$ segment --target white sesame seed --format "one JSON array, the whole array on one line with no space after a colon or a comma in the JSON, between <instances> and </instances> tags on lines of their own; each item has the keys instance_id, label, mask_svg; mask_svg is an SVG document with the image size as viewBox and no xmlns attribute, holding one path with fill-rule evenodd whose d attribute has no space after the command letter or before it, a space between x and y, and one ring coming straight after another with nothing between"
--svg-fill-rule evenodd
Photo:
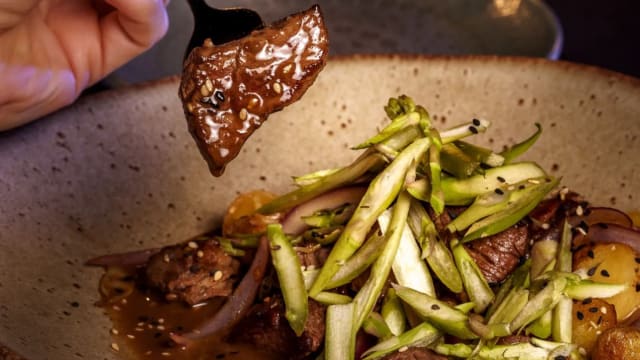
<instances>
[{"instance_id":1,"label":"white sesame seed","mask_svg":"<svg viewBox=\"0 0 640 360\"><path fill-rule=\"evenodd\" d=\"M121 301L121 302L123 305L128 303L128 302L126 298L123 298Z\"/></svg>"},{"instance_id":2,"label":"white sesame seed","mask_svg":"<svg viewBox=\"0 0 640 360\"><path fill-rule=\"evenodd\" d=\"M136 327L134 330L138 332L143 332L144 330L144 329L140 327Z\"/></svg>"},{"instance_id":3,"label":"white sesame seed","mask_svg":"<svg viewBox=\"0 0 640 360\"><path fill-rule=\"evenodd\" d=\"M273 85L273 89L277 94L281 94L282 90L282 88L280 84L281 83L275 82Z\"/></svg>"},{"instance_id":4,"label":"white sesame seed","mask_svg":"<svg viewBox=\"0 0 640 360\"><path fill-rule=\"evenodd\" d=\"M550 224L546 223L544 223L540 226L542 226L542 228L546 230L550 228Z\"/></svg>"},{"instance_id":5,"label":"white sesame seed","mask_svg":"<svg viewBox=\"0 0 640 360\"><path fill-rule=\"evenodd\" d=\"M213 92L213 84L211 80L207 78L205 82L205 85L207 89L209 92L209 93Z\"/></svg>"},{"instance_id":6,"label":"white sesame seed","mask_svg":"<svg viewBox=\"0 0 640 360\"><path fill-rule=\"evenodd\" d=\"M597 334L598 336L603 332L601 330L597 330L596 332L596 336Z\"/></svg>"},{"instance_id":7,"label":"white sesame seed","mask_svg":"<svg viewBox=\"0 0 640 360\"><path fill-rule=\"evenodd\" d=\"M202 96L206 97L210 95L212 93L207 89L206 85L202 85L200 89L200 92Z\"/></svg>"},{"instance_id":8,"label":"white sesame seed","mask_svg":"<svg viewBox=\"0 0 640 360\"><path fill-rule=\"evenodd\" d=\"M607 308L604 306L603 305L600 309L600 310L603 314L607 314Z\"/></svg>"},{"instance_id":9,"label":"white sesame seed","mask_svg":"<svg viewBox=\"0 0 640 360\"><path fill-rule=\"evenodd\" d=\"M198 250L196 254L198 256L196 257L202 258L204 256L204 252L200 250Z\"/></svg>"},{"instance_id":10,"label":"white sesame seed","mask_svg":"<svg viewBox=\"0 0 640 360\"><path fill-rule=\"evenodd\" d=\"M167 263L170 262L170 258L168 254L164 254L163 259L163 261Z\"/></svg>"},{"instance_id":11,"label":"white sesame seed","mask_svg":"<svg viewBox=\"0 0 640 360\"><path fill-rule=\"evenodd\" d=\"M171 356L171 353L167 352L162 352L161 355L164 356Z\"/></svg>"},{"instance_id":12,"label":"white sesame seed","mask_svg":"<svg viewBox=\"0 0 640 360\"><path fill-rule=\"evenodd\" d=\"M114 351L119 351L120 349L118 344L117 343L113 343L112 342L111 347Z\"/></svg>"},{"instance_id":13,"label":"white sesame seed","mask_svg":"<svg viewBox=\"0 0 640 360\"><path fill-rule=\"evenodd\" d=\"M131 334L127 334L126 336L130 339L135 339L135 336Z\"/></svg>"},{"instance_id":14,"label":"white sesame seed","mask_svg":"<svg viewBox=\"0 0 640 360\"><path fill-rule=\"evenodd\" d=\"M536 179L528 179L527 181L532 184L536 184L534 185L540 184L540 181Z\"/></svg>"},{"instance_id":15,"label":"white sesame seed","mask_svg":"<svg viewBox=\"0 0 640 360\"><path fill-rule=\"evenodd\" d=\"M576 209L576 215L581 216L584 214L584 209L579 205Z\"/></svg>"},{"instance_id":16,"label":"white sesame seed","mask_svg":"<svg viewBox=\"0 0 640 360\"><path fill-rule=\"evenodd\" d=\"M162 325L158 325L156 328L161 331L164 331L165 329L166 328Z\"/></svg>"},{"instance_id":17,"label":"white sesame seed","mask_svg":"<svg viewBox=\"0 0 640 360\"><path fill-rule=\"evenodd\" d=\"M577 231L581 233L582 235L586 235L588 233L581 227L576 227Z\"/></svg>"},{"instance_id":18,"label":"white sesame seed","mask_svg":"<svg viewBox=\"0 0 640 360\"><path fill-rule=\"evenodd\" d=\"M214 274L214 280L217 281L221 279L223 275L223 273L219 270L217 270Z\"/></svg>"},{"instance_id":19,"label":"white sesame seed","mask_svg":"<svg viewBox=\"0 0 640 360\"><path fill-rule=\"evenodd\" d=\"M113 328L112 327L111 332L113 335L118 335L119 333L117 329Z\"/></svg>"},{"instance_id":20,"label":"white sesame seed","mask_svg":"<svg viewBox=\"0 0 640 360\"><path fill-rule=\"evenodd\" d=\"M165 319L163 318L158 318L157 322L160 324L163 324L165 321Z\"/></svg>"},{"instance_id":21,"label":"white sesame seed","mask_svg":"<svg viewBox=\"0 0 640 360\"><path fill-rule=\"evenodd\" d=\"M408 350L408 347L406 346L404 346L400 348L399 347L398 352L403 352Z\"/></svg>"},{"instance_id":22,"label":"white sesame seed","mask_svg":"<svg viewBox=\"0 0 640 360\"><path fill-rule=\"evenodd\" d=\"M286 65L283 69L283 74L287 74L291 69L292 65L290 64Z\"/></svg>"},{"instance_id":23,"label":"white sesame seed","mask_svg":"<svg viewBox=\"0 0 640 360\"><path fill-rule=\"evenodd\" d=\"M246 120L246 119L248 115L248 113L246 109L244 108L242 108L239 113L239 118L242 120Z\"/></svg>"},{"instance_id":24,"label":"white sesame seed","mask_svg":"<svg viewBox=\"0 0 640 360\"><path fill-rule=\"evenodd\" d=\"M192 103L187 103L187 105L186 106L189 113L193 113L194 107Z\"/></svg>"},{"instance_id":25,"label":"white sesame seed","mask_svg":"<svg viewBox=\"0 0 640 360\"><path fill-rule=\"evenodd\" d=\"M193 249L197 249L198 248L198 244L197 243L193 241L189 241L188 243L188 247Z\"/></svg>"},{"instance_id":26,"label":"white sesame seed","mask_svg":"<svg viewBox=\"0 0 640 360\"><path fill-rule=\"evenodd\" d=\"M122 310L121 309L118 305L114 305L112 306L113 310L118 311Z\"/></svg>"}]
</instances>

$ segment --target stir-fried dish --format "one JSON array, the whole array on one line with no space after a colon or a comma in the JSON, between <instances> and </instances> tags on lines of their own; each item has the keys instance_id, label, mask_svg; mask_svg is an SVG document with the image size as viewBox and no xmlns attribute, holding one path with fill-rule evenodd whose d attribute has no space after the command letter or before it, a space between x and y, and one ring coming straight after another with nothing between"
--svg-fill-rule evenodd
<instances>
[{"instance_id":1,"label":"stir-fried dish","mask_svg":"<svg viewBox=\"0 0 640 360\"><path fill-rule=\"evenodd\" d=\"M385 109L392 122L377 134L354 147L363 151L350 165L295 177L295 191L277 197L261 190L243 194L230 205L221 231L172 246L94 259L91 263L109 268L100 285L105 304L130 318L130 329L114 328L118 333L150 337L140 352L185 358L208 358L230 354L246 358L329 359L432 359L459 358L498 359L624 359L614 351L639 352L638 330L632 326L640 314L640 233L626 213L610 208L596 207L565 187L534 162L517 160L542 135L540 126L529 138L499 153L473 144L470 140L489 129L490 122L479 118L445 130L434 129L427 110L405 96L390 99Z\"/></svg>"},{"instance_id":2,"label":"stir-fried dish","mask_svg":"<svg viewBox=\"0 0 640 360\"><path fill-rule=\"evenodd\" d=\"M640 331L635 325L640 317L640 231L627 214L615 209L595 206L563 185L535 162L518 160L543 134L540 124L530 137L499 152L474 144L474 138L489 130L490 121L478 118L447 129L435 129L427 110L405 95L390 99L384 110L391 122L381 131L353 148L360 153L350 165L294 177L295 190L280 196L261 190L244 193L230 204L221 229L172 246L98 257L88 263L107 268L100 282L102 304L113 321L113 351L144 358L205 359L490 359L630 359L640 353ZM325 63L327 39L319 9L315 7L240 40L217 47L208 42L193 51L185 65L181 93L190 130L214 173L218 174L267 115L300 98Z\"/></svg>"}]
</instances>

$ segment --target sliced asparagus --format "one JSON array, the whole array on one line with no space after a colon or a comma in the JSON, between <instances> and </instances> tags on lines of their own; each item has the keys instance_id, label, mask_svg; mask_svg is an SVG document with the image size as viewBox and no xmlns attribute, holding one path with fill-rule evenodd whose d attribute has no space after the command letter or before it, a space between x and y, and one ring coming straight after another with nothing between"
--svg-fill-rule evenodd
<instances>
[{"instance_id":1,"label":"sliced asparagus","mask_svg":"<svg viewBox=\"0 0 640 360\"><path fill-rule=\"evenodd\" d=\"M401 190L407 170L413 162L417 162L426 152L430 145L430 141L427 137L416 140L401 152L398 157L376 176L371 183L352 217L334 246L316 281L310 290L310 295L315 295L324 289L340 267L362 244L366 235L377 218L393 201Z\"/></svg>"},{"instance_id":2,"label":"sliced asparagus","mask_svg":"<svg viewBox=\"0 0 640 360\"><path fill-rule=\"evenodd\" d=\"M307 293L305 289L303 275L298 257L283 231L280 224L270 224L267 228L267 236L269 240L271 257L280 285L285 305L285 317L296 334L300 336L304 330L305 325L308 313L308 306Z\"/></svg>"},{"instance_id":3,"label":"sliced asparagus","mask_svg":"<svg viewBox=\"0 0 640 360\"><path fill-rule=\"evenodd\" d=\"M402 348L412 346L425 347L431 344L438 339L442 335L440 331L425 321L410 330L405 332L399 336L395 336L381 342L367 350L363 355L364 356L363 360L371 360L381 358Z\"/></svg>"},{"instance_id":4,"label":"sliced asparagus","mask_svg":"<svg viewBox=\"0 0 640 360\"><path fill-rule=\"evenodd\" d=\"M340 305L330 305L327 309L326 321L329 326L326 326L325 335L324 360L353 360L355 357L355 338L352 333L354 314L354 303L349 303Z\"/></svg>"}]
</instances>

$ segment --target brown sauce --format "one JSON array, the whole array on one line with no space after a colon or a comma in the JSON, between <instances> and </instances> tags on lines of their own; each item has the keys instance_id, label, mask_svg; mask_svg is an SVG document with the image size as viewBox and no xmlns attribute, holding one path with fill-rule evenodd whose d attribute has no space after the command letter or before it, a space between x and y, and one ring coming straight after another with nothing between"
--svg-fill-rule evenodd
<instances>
[{"instance_id":1,"label":"brown sauce","mask_svg":"<svg viewBox=\"0 0 640 360\"><path fill-rule=\"evenodd\" d=\"M103 298L99 304L105 311L112 323L111 333L112 337L111 350L116 352L124 358L141 359L177 359L181 360L218 359L277 359L272 355L258 350L250 345L242 344L230 344L219 338L209 338L197 341L187 347L182 347L175 344L168 338L171 332L184 332L194 328L203 321L213 316L225 300L220 298L198 306L190 307L180 302L169 302L155 292L136 285L132 293L123 298L113 299ZM136 271L132 269L125 269L128 275L125 281L134 282L136 277Z\"/></svg>"}]
</instances>

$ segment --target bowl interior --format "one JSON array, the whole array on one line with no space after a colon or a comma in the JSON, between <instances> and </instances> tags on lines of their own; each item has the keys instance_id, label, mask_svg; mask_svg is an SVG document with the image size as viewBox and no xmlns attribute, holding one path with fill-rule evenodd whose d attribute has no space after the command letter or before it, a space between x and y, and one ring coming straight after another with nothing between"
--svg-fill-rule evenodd
<instances>
[{"instance_id":1,"label":"bowl interior","mask_svg":"<svg viewBox=\"0 0 640 360\"><path fill-rule=\"evenodd\" d=\"M527 156L563 178L563 184L587 196L594 204L613 205L626 210L638 209L640 132L640 81L594 68L542 60L486 57L470 58L373 56L332 59L317 81L300 102L274 115L250 140L222 178L212 178L186 130L178 98L176 78L87 97L72 106L34 124L0 135L0 245L0 341L31 359L112 358L108 319L93 304L98 298L97 283L101 270L82 266L85 260L98 255L175 243L218 225L227 203L239 192L259 188L282 192L291 188L290 176L346 163L358 154L348 149L386 123L382 107L389 97L405 93L428 108L439 129L480 116L492 121L493 125L480 141L497 149L530 135L537 121L545 128L540 141Z\"/></svg>"}]
</instances>

